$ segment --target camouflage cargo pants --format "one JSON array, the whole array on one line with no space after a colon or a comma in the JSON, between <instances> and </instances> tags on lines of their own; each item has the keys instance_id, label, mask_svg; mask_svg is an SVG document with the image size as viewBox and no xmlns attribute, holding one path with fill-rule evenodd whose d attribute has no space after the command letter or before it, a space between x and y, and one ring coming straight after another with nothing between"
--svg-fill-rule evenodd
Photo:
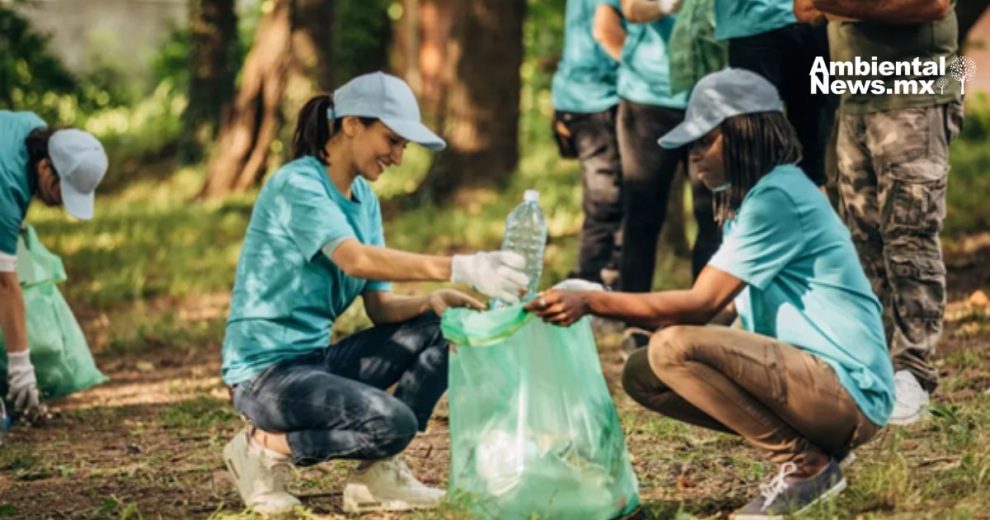
<instances>
[{"instance_id":1,"label":"camouflage cargo pants","mask_svg":"<svg viewBox=\"0 0 990 520\"><path fill-rule=\"evenodd\" d=\"M948 145L959 133L962 120L962 107L958 102L945 105L899 109L863 114L840 114L837 147L840 212L851 233L865 271L884 309L884 325L895 370L909 369L929 392L937 385L937 372L930 362L942 330L945 301L945 268L939 238L945 213L945 197L948 173Z\"/></svg>"}]
</instances>

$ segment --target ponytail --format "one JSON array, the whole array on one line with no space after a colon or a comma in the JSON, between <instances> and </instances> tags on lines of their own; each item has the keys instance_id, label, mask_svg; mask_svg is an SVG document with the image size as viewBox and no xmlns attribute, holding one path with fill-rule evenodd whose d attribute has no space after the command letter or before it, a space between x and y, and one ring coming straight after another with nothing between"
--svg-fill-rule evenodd
<instances>
[{"instance_id":1,"label":"ponytail","mask_svg":"<svg viewBox=\"0 0 990 520\"><path fill-rule=\"evenodd\" d=\"M301 109L298 115L297 125L293 138L293 159L297 159L308 155L313 156L326 165L328 161L326 146L332 135L328 114L334 105L332 96L328 94L321 94L310 99Z\"/></svg>"},{"instance_id":2,"label":"ponytail","mask_svg":"<svg viewBox=\"0 0 990 520\"><path fill-rule=\"evenodd\" d=\"M321 94L312 98L303 106L298 115L297 125L293 138L293 160L309 155L314 157L322 163L326 165L329 159L327 155L326 146L332 136L341 130L343 117L335 117L330 125L330 112L334 107L334 102L332 96L328 94ZM379 119L374 117L357 117L364 126L369 126Z\"/></svg>"}]
</instances>

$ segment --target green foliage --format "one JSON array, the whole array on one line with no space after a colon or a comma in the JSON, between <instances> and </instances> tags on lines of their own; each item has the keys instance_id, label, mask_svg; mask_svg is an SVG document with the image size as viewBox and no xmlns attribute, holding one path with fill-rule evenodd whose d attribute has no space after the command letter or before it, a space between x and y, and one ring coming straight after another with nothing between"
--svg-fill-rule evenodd
<instances>
[{"instance_id":1,"label":"green foliage","mask_svg":"<svg viewBox=\"0 0 990 520\"><path fill-rule=\"evenodd\" d=\"M48 49L49 38L34 31L27 19L7 7L0 7L0 46L3 50L0 54L0 102L9 107L22 107L37 110L42 117L53 115L53 111L39 109L50 105L52 98L71 91L76 88L76 79L65 69L61 63Z\"/></svg>"},{"instance_id":2,"label":"green foliage","mask_svg":"<svg viewBox=\"0 0 990 520\"><path fill-rule=\"evenodd\" d=\"M950 239L958 238L969 233L976 233L990 229L990 211L987 204L987 198L990 193L990 175L986 175L990 168L990 146L986 146L990 139L990 100L984 92L967 98L965 118L961 135L951 144L949 157L951 166L949 177L947 199L947 213L944 236Z\"/></svg>"},{"instance_id":3,"label":"green foliage","mask_svg":"<svg viewBox=\"0 0 990 520\"><path fill-rule=\"evenodd\" d=\"M337 84L341 84L347 80L361 74L387 68L387 60L391 37L391 21L387 13L393 0L344 0L335 2L334 22L333 75Z\"/></svg>"},{"instance_id":4,"label":"green foliage","mask_svg":"<svg viewBox=\"0 0 990 520\"><path fill-rule=\"evenodd\" d=\"M185 92L189 84L189 78L190 30L184 27L170 33L167 39L161 46L159 51L151 60L151 76L153 84L160 84L167 80L180 92Z\"/></svg>"}]
</instances>

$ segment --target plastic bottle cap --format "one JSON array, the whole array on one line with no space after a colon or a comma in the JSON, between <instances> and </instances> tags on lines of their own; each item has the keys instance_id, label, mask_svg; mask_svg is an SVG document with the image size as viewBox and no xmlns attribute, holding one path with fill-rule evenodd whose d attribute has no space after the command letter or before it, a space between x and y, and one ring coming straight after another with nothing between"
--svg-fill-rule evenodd
<instances>
[{"instance_id":1,"label":"plastic bottle cap","mask_svg":"<svg viewBox=\"0 0 990 520\"><path fill-rule=\"evenodd\" d=\"M530 189L524 192L523 200L527 202L539 202L540 195L538 191Z\"/></svg>"}]
</instances>

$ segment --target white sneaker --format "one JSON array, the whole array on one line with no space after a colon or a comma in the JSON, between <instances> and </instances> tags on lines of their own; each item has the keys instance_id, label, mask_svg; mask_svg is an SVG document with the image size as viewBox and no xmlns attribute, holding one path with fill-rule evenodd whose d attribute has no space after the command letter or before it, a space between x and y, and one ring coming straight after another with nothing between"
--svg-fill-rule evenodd
<instances>
[{"instance_id":1,"label":"white sneaker","mask_svg":"<svg viewBox=\"0 0 990 520\"><path fill-rule=\"evenodd\" d=\"M250 428L245 428L236 434L223 450L223 456L226 466L234 478L239 494L247 507L261 514L274 514L288 511L302 502L287 492L287 483L291 474L290 458L253 444L250 439Z\"/></svg>"},{"instance_id":2,"label":"white sneaker","mask_svg":"<svg viewBox=\"0 0 990 520\"><path fill-rule=\"evenodd\" d=\"M390 457L372 463L362 470L356 470L346 485L343 492L343 509L345 513L360 513L384 511L405 511L413 509L427 509L435 507L445 497L445 491L427 486L418 481L406 465L396 457Z\"/></svg>"},{"instance_id":3,"label":"white sneaker","mask_svg":"<svg viewBox=\"0 0 990 520\"><path fill-rule=\"evenodd\" d=\"M890 418L888 422L895 425L907 425L912 424L927 416L927 409L929 402L929 395L922 387L914 375L909 370L897 370L894 375L895 391L895 404Z\"/></svg>"}]
</instances>

